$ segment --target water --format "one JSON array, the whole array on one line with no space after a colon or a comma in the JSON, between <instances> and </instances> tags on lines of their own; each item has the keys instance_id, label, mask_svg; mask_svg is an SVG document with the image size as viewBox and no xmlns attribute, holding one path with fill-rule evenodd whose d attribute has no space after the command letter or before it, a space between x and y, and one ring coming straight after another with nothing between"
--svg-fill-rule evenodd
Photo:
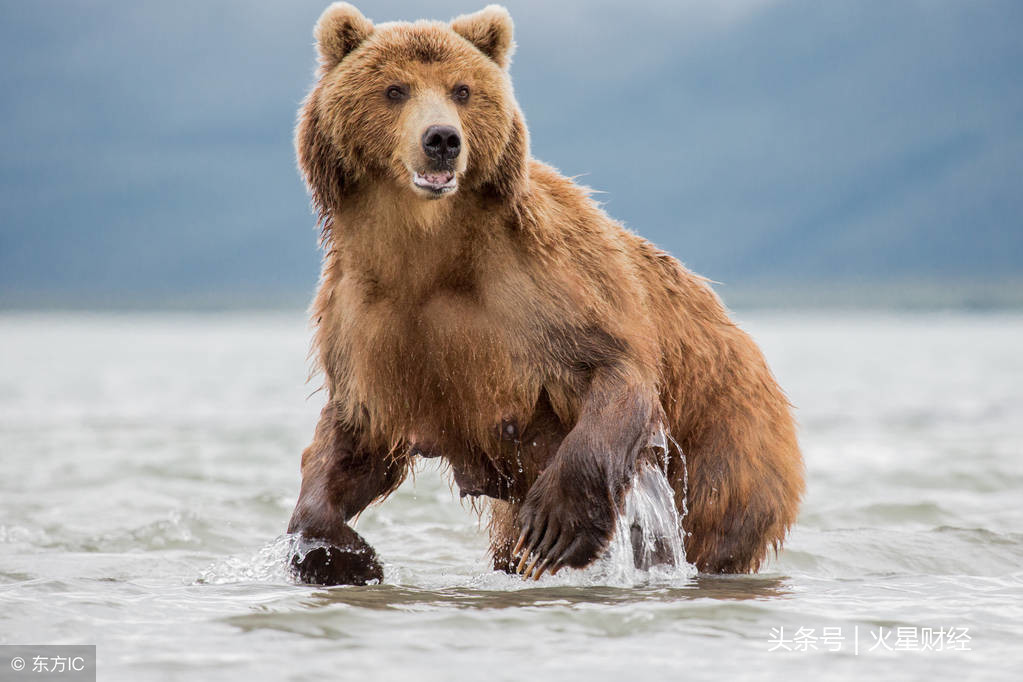
<instances>
[{"instance_id":1,"label":"water","mask_svg":"<svg viewBox=\"0 0 1023 682\"><path fill-rule=\"evenodd\" d=\"M385 503L365 511L356 526L384 560L385 584L358 588L316 588L289 583L284 560L291 540L281 535L298 492L299 454L311 435L323 397L305 383L308 333L301 315L0 315L0 643L96 643L102 680L444 679L650 678L1018 679L1023 669L1023 351L1023 317L1016 315L743 315L741 319L757 338L798 410L809 488L799 521L784 550L758 576L697 576L684 566L643 570L630 564L624 524L612 558L585 572L564 571L535 583L488 571L484 528L439 470L424 467ZM932 637L938 628L965 629L967 650L925 650L908 636ZM653 480L629 513L647 515L646 528L666 527ZM902 650L869 649L882 629L903 633ZM816 650L794 652L794 635L802 628L817 637Z\"/></svg>"}]
</instances>

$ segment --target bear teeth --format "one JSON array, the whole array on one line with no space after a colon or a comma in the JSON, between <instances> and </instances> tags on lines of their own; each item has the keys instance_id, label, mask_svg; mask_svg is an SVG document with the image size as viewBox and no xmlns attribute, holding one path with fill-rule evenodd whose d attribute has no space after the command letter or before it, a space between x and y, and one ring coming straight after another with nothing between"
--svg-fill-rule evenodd
<instances>
[{"instance_id":1,"label":"bear teeth","mask_svg":"<svg viewBox=\"0 0 1023 682\"><path fill-rule=\"evenodd\" d=\"M448 171L441 171L443 172L414 173L413 182L418 186L434 190L444 190L453 188L455 185L455 173Z\"/></svg>"}]
</instances>

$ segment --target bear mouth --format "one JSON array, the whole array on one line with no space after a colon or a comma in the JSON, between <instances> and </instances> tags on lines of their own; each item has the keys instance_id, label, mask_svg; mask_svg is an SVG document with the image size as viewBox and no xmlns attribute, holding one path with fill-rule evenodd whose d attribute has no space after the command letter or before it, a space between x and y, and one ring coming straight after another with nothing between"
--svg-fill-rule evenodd
<instances>
[{"instance_id":1,"label":"bear mouth","mask_svg":"<svg viewBox=\"0 0 1023 682\"><path fill-rule=\"evenodd\" d=\"M418 188L426 190L437 196L438 196L454 191L457 187L457 180L454 171L429 171L424 173L416 172L413 173L412 182Z\"/></svg>"}]
</instances>

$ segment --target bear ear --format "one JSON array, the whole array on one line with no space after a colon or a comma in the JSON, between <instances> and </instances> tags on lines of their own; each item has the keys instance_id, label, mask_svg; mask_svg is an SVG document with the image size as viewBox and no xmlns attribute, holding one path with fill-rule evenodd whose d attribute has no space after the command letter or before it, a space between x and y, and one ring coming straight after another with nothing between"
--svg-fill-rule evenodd
<instances>
[{"instance_id":1,"label":"bear ear","mask_svg":"<svg viewBox=\"0 0 1023 682\"><path fill-rule=\"evenodd\" d=\"M349 53L370 36L374 29L372 22L363 16L357 8L346 2L335 2L322 13L313 32L324 69L328 70L334 67Z\"/></svg>"},{"instance_id":2,"label":"bear ear","mask_svg":"<svg viewBox=\"0 0 1023 682\"><path fill-rule=\"evenodd\" d=\"M452 20L451 27L455 32L470 42L502 68L507 68L515 48L513 40L513 23L508 10L499 5L491 5L473 14L462 15Z\"/></svg>"}]
</instances>

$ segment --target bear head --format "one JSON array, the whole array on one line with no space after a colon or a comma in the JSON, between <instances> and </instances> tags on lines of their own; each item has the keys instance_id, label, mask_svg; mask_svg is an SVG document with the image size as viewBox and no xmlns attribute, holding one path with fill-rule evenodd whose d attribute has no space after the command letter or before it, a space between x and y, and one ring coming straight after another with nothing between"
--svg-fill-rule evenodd
<instances>
[{"instance_id":1,"label":"bear head","mask_svg":"<svg viewBox=\"0 0 1023 682\"><path fill-rule=\"evenodd\" d=\"M443 199L460 192L476 192L508 198L523 190L528 158L528 140L523 118L515 100L507 69L514 49L512 20L505 9L494 4L474 14L459 16L448 24L432 21L374 24L350 4L342 2L331 5L321 16L314 31L320 62L317 82L301 108L296 135L298 160L321 216L327 223L347 195L374 184L392 189L397 200L411 202Z\"/></svg>"}]
</instances>

